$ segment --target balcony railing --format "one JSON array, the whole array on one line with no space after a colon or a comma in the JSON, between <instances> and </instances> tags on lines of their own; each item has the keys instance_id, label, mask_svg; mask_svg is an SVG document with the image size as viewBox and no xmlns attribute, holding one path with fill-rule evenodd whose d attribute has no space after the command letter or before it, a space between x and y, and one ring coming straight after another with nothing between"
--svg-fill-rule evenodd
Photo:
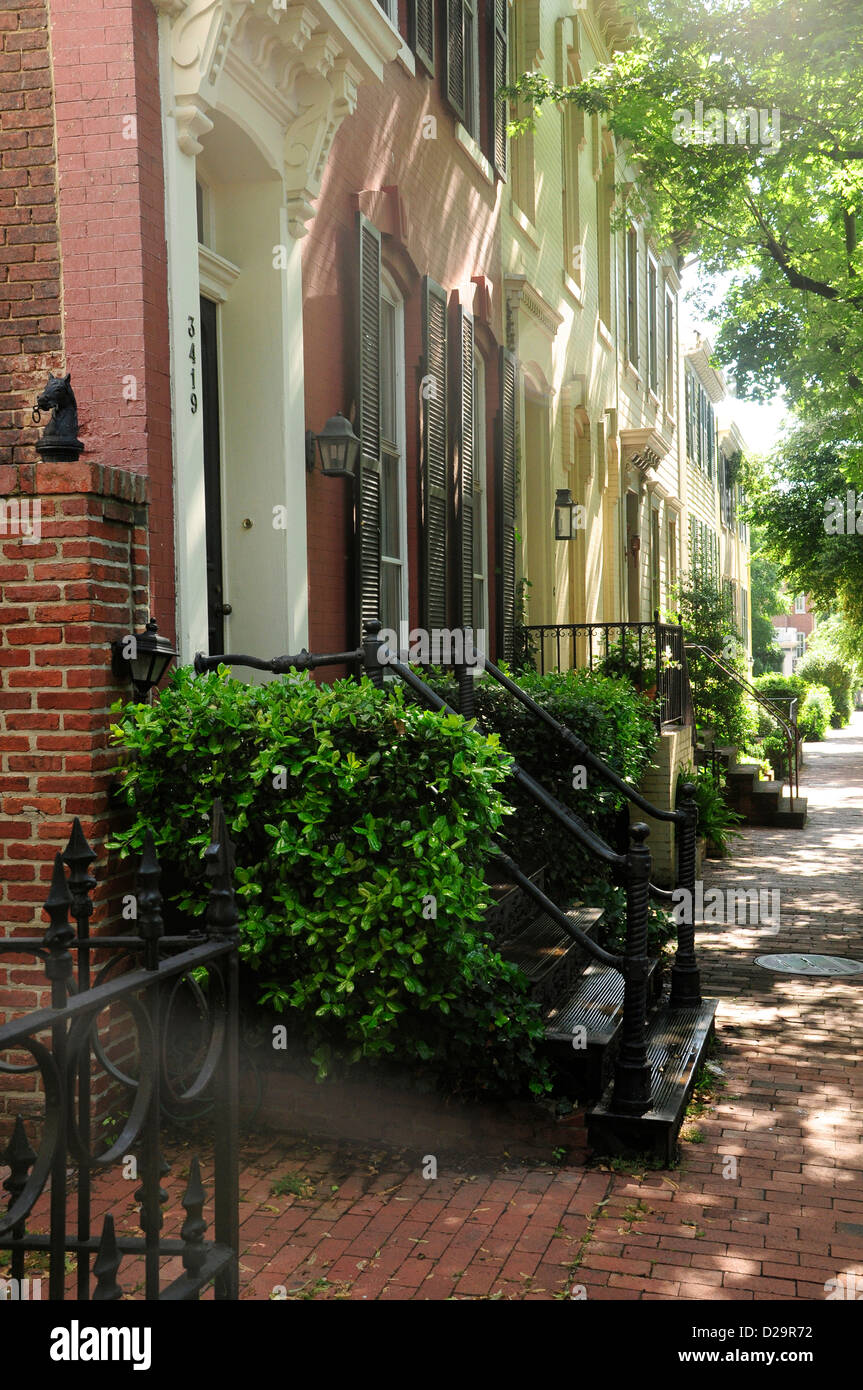
<instances>
[{"instance_id":1,"label":"balcony railing","mask_svg":"<svg viewBox=\"0 0 863 1390\"><path fill-rule=\"evenodd\" d=\"M654 716L658 730L673 724L694 729L694 717L682 625L660 622L658 610L651 622L609 622L574 624L533 624L522 626L518 631L522 664L532 666L539 672L586 669L608 675L628 677L639 692L654 700Z\"/></svg>"}]
</instances>

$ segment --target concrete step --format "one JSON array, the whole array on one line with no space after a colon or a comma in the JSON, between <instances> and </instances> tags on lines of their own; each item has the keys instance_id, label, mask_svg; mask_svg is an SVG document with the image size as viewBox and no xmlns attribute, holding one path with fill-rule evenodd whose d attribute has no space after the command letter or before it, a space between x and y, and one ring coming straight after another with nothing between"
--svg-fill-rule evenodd
<instances>
[{"instance_id":1,"label":"concrete step","mask_svg":"<svg viewBox=\"0 0 863 1390\"><path fill-rule=\"evenodd\" d=\"M803 828L807 820L807 799L802 797L794 798L783 795L770 823L782 828Z\"/></svg>"}]
</instances>

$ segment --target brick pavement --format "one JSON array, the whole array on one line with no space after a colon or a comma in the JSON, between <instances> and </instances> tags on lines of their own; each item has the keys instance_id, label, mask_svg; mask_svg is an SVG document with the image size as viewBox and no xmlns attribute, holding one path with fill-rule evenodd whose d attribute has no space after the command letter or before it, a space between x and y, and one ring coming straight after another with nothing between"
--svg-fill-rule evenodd
<instances>
[{"instance_id":1,"label":"brick pavement","mask_svg":"<svg viewBox=\"0 0 863 1390\"><path fill-rule=\"evenodd\" d=\"M680 1166L670 1171L521 1165L509 1159L439 1167L436 1180L423 1178L420 1153L371 1151L260 1134L244 1141L241 1210L243 1299L568 1299L579 1285L589 1299L824 1300L826 1280L855 1275L863 1289L863 1078L857 1055L863 1022L863 982L772 975L753 964L758 953L805 949L863 959L863 867L863 715L851 727L808 749L804 777L811 818L805 830L747 829L732 861L707 866L707 885L780 889L780 924L705 927L699 937L706 992L721 997L717 1021L724 1088L706 1112L690 1120ZM134 1183L101 1182L96 1214L121 1203L120 1229L135 1229ZM179 1227L182 1157L173 1146L166 1230ZM141 1273L124 1264L122 1282L131 1294Z\"/></svg>"}]
</instances>

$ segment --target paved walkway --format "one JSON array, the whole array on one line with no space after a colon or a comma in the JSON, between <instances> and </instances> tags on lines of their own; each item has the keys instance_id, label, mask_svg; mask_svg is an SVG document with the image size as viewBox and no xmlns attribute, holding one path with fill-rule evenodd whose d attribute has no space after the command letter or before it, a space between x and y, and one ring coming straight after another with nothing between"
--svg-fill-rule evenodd
<instances>
[{"instance_id":1,"label":"paved walkway","mask_svg":"<svg viewBox=\"0 0 863 1390\"><path fill-rule=\"evenodd\" d=\"M858 1058L863 1032L863 978L842 980L774 975L753 964L757 953L805 950L863 958L863 715L851 727L808 749L802 790L809 798L810 819L805 831L747 829L732 861L707 867L709 886L780 890L780 924L705 928L699 937L706 992L721 997L717 1020L722 1090L688 1126L681 1167L667 1172L521 1166L509 1161L460 1171L442 1164L434 1181L422 1176L420 1154L379 1153L260 1137L244 1144L241 1266L244 1298L443 1299L447 1298L552 1299L586 1295L588 1299L824 1299L828 1288L863 1292L863 1076ZM136 1235L133 1186L116 1180L100 1186L97 1215L120 1201L128 1217L118 1225ZM181 1161L169 1181L167 1232L180 1224ZM131 1293L137 1275L125 1265L121 1280Z\"/></svg>"}]
</instances>

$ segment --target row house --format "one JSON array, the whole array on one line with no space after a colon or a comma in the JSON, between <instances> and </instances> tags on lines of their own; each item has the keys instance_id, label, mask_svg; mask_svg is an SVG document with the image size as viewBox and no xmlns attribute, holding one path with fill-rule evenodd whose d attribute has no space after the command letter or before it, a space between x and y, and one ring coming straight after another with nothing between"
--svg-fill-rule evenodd
<instances>
[{"instance_id":1,"label":"row house","mask_svg":"<svg viewBox=\"0 0 863 1390\"><path fill-rule=\"evenodd\" d=\"M104 838L116 752L109 746L110 706L129 686L112 672L110 644L152 616L185 663L199 650L260 655L353 648L365 619L377 617L402 640L415 629L479 628L492 655L512 656L522 580L529 581L526 617L536 623L639 622L666 606L684 568L691 518L720 536L719 454L724 447L712 411L725 392L701 349L681 369L678 253L656 243L632 193L633 172L604 122L573 107L546 110L533 133L509 141L501 85L528 68L574 83L625 45L628 27L615 0L311 0L51 0L23 0L0 16L0 327L0 466L6 502L39 504L40 530L1 537L0 841L9 869L1 889L7 921L28 922L73 814L96 844ZM55 399L77 397L77 442L53 453L31 411L50 374ZM354 481L324 475L315 438L335 418L360 441ZM580 521L569 543L555 541L555 503L569 495ZM745 561L730 543L716 562L744 594Z\"/></svg>"},{"instance_id":2,"label":"row house","mask_svg":"<svg viewBox=\"0 0 863 1390\"><path fill-rule=\"evenodd\" d=\"M738 649L748 663L751 659L749 528L742 518L745 497L739 480L740 464L746 452L746 444L733 416L724 374L712 365L712 344L697 334L694 344L683 356L683 380L685 427L684 442L686 463L683 497L687 524L688 553L686 567L695 578L703 577L722 587L737 634L729 633L730 645L726 650Z\"/></svg>"},{"instance_id":3,"label":"row house","mask_svg":"<svg viewBox=\"0 0 863 1390\"><path fill-rule=\"evenodd\" d=\"M801 593L790 597L789 610L782 614L774 615L771 620L774 628L776 640L783 653L782 675L789 676L795 672L798 662L805 656L810 638L816 626L816 615L810 604L809 596Z\"/></svg>"}]
</instances>

